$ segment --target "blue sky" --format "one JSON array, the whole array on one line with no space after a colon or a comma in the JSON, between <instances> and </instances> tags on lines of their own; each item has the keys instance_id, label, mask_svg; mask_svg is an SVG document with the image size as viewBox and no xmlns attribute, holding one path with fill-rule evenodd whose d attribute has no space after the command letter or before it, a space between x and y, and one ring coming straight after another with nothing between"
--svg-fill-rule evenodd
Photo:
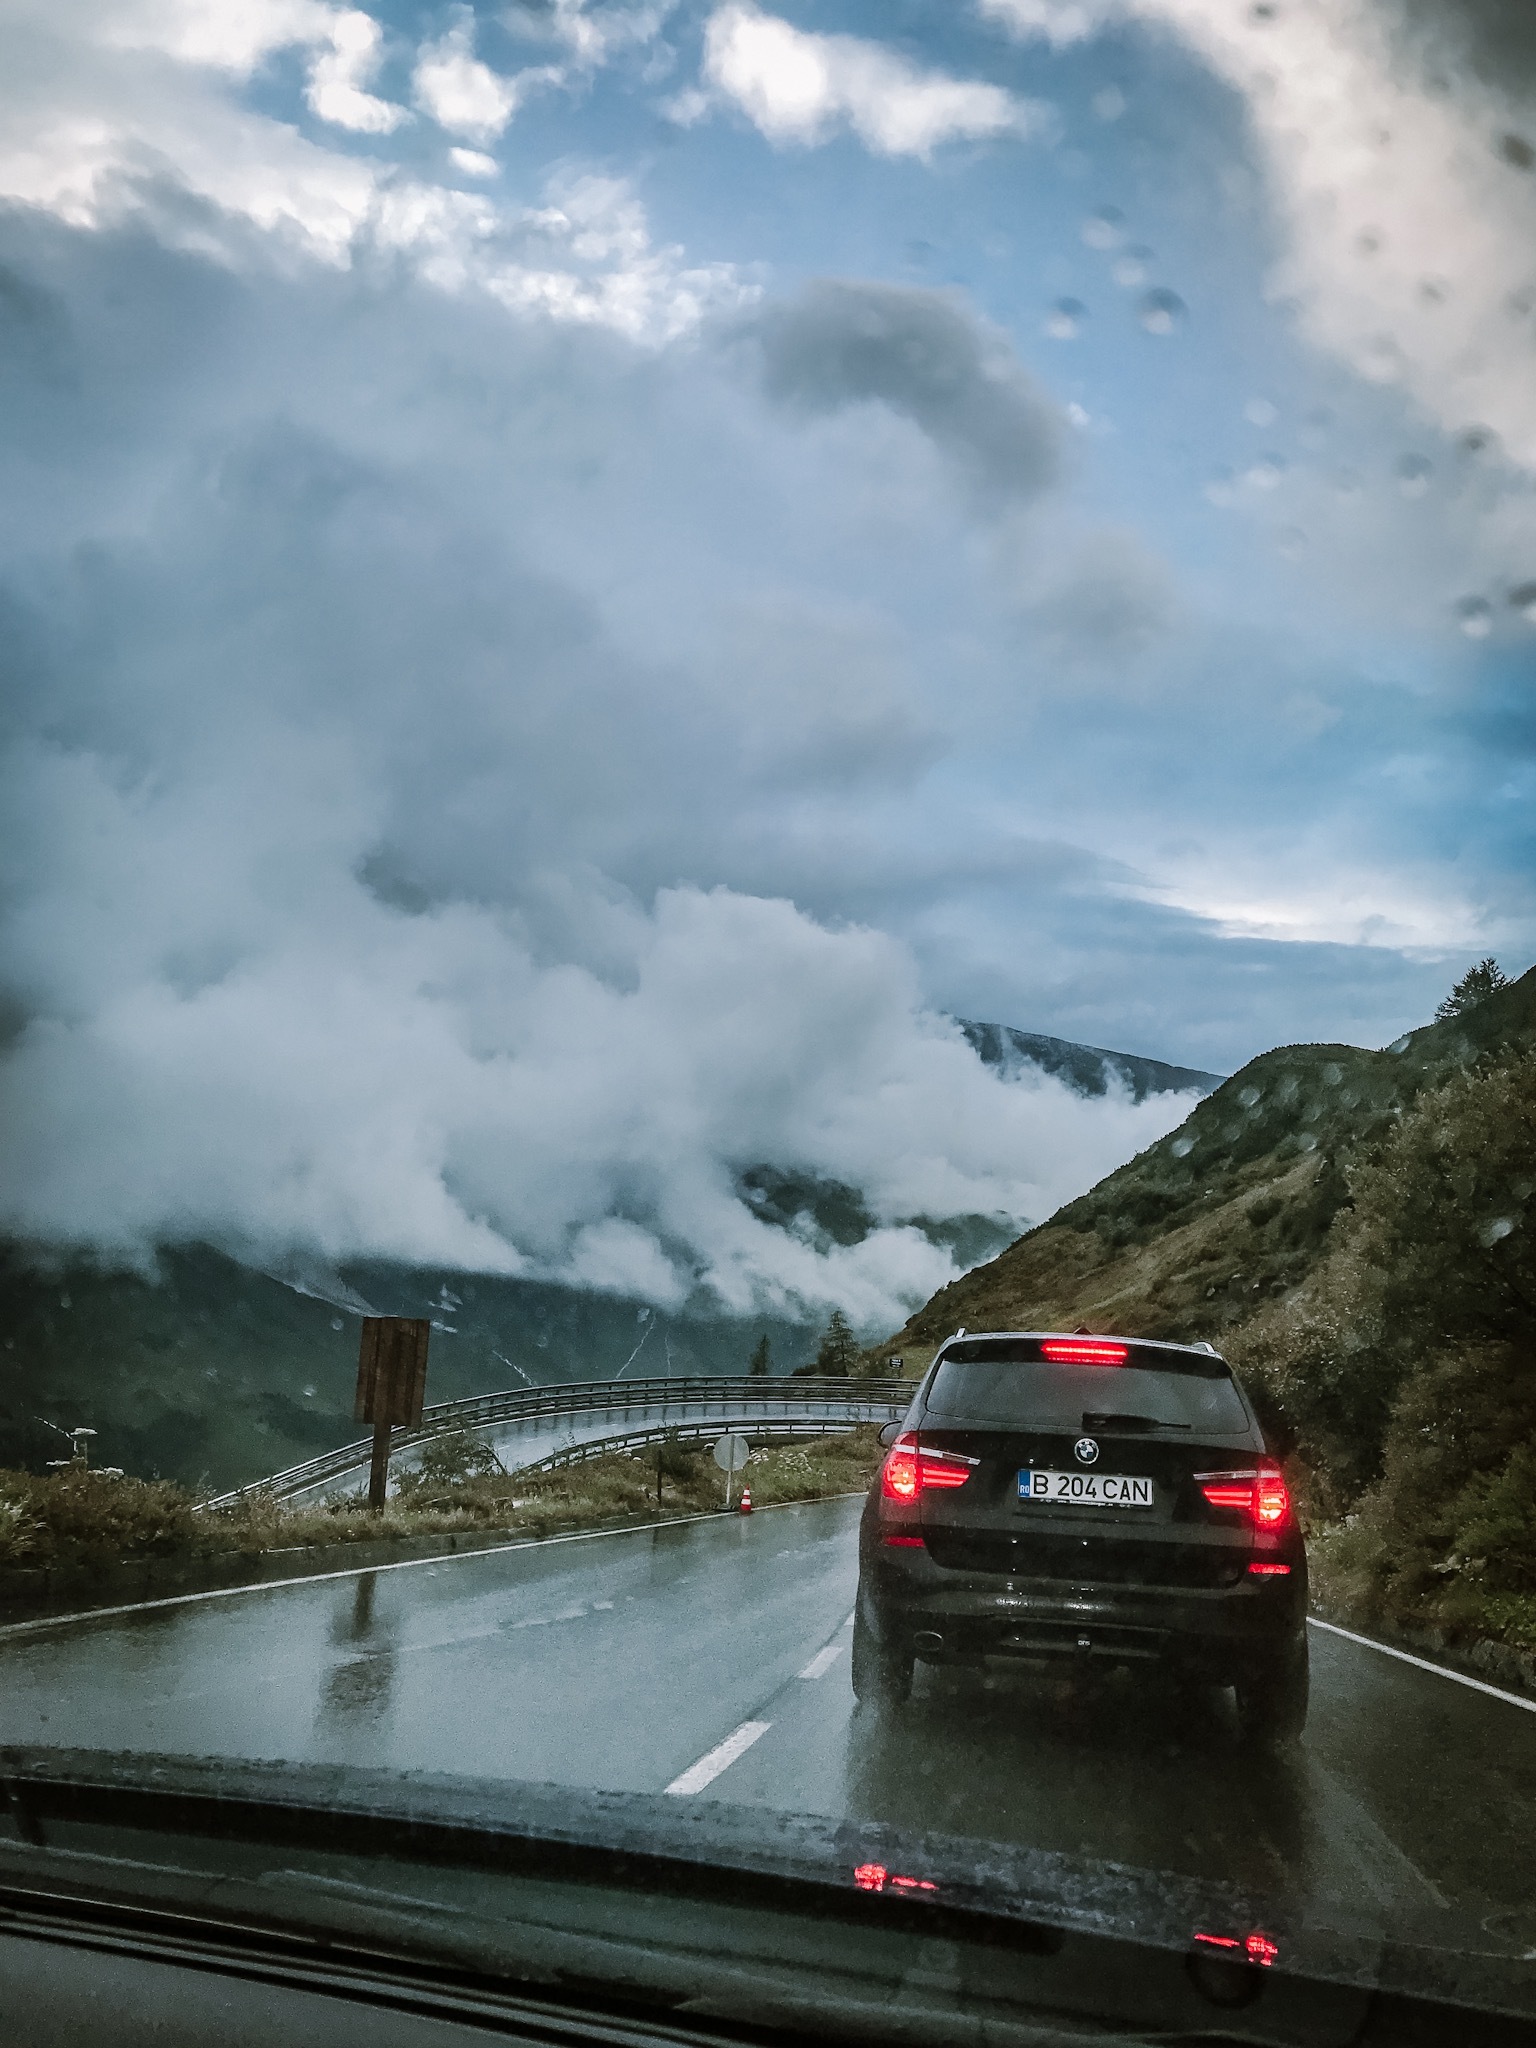
<instances>
[{"instance_id":1,"label":"blue sky","mask_svg":"<svg viewBox=\"0 0 1536 2048\"><path fill-rule=\"evenodd\" d=\"M57 11L13 0L0 167L0 433L10 886L0 956L15 1026L0 1078L24 1133L3 1199L12 1231L137 1259L165 1236L474 1262L673 1298L701 1280L730 1302L842 1299L868 1320L941 1279L902 1221L949 1205L1035 1217L1158 1133L1128 1107L1001 1097L942 1020L967 1014L1225 1071L1278 1041L1389 1042L1486 952L1517 972L1536 954L1531 835L1536 596L1535 176L1519 51L1485 63L1474 11L1310 0L1274 17L1200 0L1005 0L346 8L315 0L142 0ZM859 1181L890 1228L857 1271L756 1237L731 1176L765 1158ZM387 1199L364 1163L383 1152L399 1177Z\"/></svg>"}]
</instances>

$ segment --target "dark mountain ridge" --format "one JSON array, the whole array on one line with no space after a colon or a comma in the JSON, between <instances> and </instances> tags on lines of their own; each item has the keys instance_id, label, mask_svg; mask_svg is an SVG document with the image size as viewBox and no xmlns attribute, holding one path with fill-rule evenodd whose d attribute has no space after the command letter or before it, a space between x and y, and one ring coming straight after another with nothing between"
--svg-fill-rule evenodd
<instances>
[{"instance_id":1,"label":"dark mountain ridge","mask_svg":"<svg viewBox=\"0 0 1536 2048\"><path fill-rule=\"evenodd\" d=\"M955 1019L981 1060L1014 1079L1029 1065L1058 1078L1084 1096L1102 1096L1119 1086L1138 1104L1149 1095L1167 1092L1198 1092L1204 1096L1220 1086L1225 1076L1135 1055L1083 1045L994 1023Z\"/></svg>"}]
</instances>

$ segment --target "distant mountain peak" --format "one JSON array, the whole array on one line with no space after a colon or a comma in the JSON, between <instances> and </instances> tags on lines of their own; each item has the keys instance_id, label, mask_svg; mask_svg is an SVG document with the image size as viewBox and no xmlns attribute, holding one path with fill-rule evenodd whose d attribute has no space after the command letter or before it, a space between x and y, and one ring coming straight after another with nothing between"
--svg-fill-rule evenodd
<instances>
[{"instance_id":1,"label":"distant mountain peak","mask_svg":"<svg viewBox=\"0 0 1536 2048\"><path fill-rule=\"evenodd\" d=\"M1220 1074L1178 1066L1146 1057L1084 1045L996 1023L959 1018L955 1020L982 1062L1015 1079L1026 1066L1049 1073L1084 1096L1104 1096L1112 1086L1122 1086L1138 1104L1150 1095L1171 1092L1210 1094L1228 1077Z\"/></svg>"}]
</instances>

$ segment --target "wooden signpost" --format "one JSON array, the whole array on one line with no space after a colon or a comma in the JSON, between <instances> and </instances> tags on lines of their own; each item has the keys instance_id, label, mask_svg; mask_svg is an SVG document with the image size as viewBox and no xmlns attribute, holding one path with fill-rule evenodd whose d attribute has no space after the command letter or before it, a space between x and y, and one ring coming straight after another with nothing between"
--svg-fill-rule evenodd
<instances>
[{"instance_id":1,"label":"wooden signpost","mask_svg":"<svg viewBox=\"0 0 1536 2048\"><path fill-rule=\"evenodd\" d=\"M392 1427L419 1425L422 1418L430 1331L430 1320L369 1316L362 1324L354 1419L374 1424L368 1507L377 1513L385 1507Z\"/></svg>"}]
</instances>

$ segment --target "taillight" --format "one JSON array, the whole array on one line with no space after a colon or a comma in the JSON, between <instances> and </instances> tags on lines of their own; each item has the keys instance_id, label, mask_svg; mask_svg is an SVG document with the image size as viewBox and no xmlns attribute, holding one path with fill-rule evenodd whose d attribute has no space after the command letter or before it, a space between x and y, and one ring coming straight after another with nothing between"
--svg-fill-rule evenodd
<instances>
[{"instance_id":1,"label":"taillight","mask_svg":"<svg viewBox=\"0 0 1536 2048\"><path fill-rule=\"evenodd\" d=\"M882 1471L882 1492L885 1497L905 1503L915 1500L919 1491L916 1436L909 1433L899 1438L890 1450Z\"/></svg>"},{"instance_id":2,"label":"taillight","mask_svg":"<svg viewBox=\"0 0 1536 2048\"><path fill-rule=\"evenodd\" d=\"M1284 1523L1290 1512L1289 1495L1282 1476L1278 1470L1264 1469L1259 1472L1256 1489L1254 1513L1255 1523L1262 1528L1276 1528Z\"/></svg>"},{"instance_id":3,"label":"taillight","mask_svg":"<svg viewBox=\"0 0 1536 2048\"><path fill-rule=\"evenodd\" d=\"M1204 1498L1214 1508L1245 1513L1257 1528L1274 1531L1282 1527L1290 1517L1291 1503L1283 1477L1277 1468L1267 1467L1261 1469L1196 1475Z\"/></svg>"},{"instance_id":4,"label":"taillight","mask_svg":"<svg viewBox=\"0 0 1536 2048\"><path fill-rule=\"evenodd\" d=\"M1129 1345L1112 1340L1088 1337L1042 1340L1040 1347L1041 1355L1047 1362L1083 1365L1123 1365L1129 1357Z\"/></svg>"},{"instance_id":5,"label":"taillight","mask_svg":"<svg viewBox=\"0 0 1536 2048\"><path fill-rule=\"evenodd\" d=\"M915 1432L905 1432L892 1447L882 1469L882 1495L904 1504L913 1502L924 1491L954 1489L968 1482L975 1461L956 1454L920 1447Z\"/></svg>"}]
</instances>

